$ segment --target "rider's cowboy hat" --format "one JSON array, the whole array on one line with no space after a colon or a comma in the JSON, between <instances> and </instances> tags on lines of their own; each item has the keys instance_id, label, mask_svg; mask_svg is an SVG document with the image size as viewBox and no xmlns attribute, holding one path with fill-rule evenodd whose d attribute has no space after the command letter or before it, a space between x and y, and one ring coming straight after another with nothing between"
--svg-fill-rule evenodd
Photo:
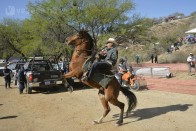
<instances>
[{"instance_id":1,"label":"rider's cowboy hat","mask_svg":"<svg viewBox=\"0 0 196 131\"><path fill-rule=\"evenodd\" d=\"M112 43L116 45L117 44L115 39L113 38L109 38L107 41L107 43Z\"/></svg>"},{"instance_id":2,"label":"rider's cowboy hat","mask_svg":"<svg viewBox=\"0 0 196 131\"><path fill-rule=\"evenodd\" d=\"M190 53L190 55L193 55L193 53Z\"/></svg>"}]
</instances>

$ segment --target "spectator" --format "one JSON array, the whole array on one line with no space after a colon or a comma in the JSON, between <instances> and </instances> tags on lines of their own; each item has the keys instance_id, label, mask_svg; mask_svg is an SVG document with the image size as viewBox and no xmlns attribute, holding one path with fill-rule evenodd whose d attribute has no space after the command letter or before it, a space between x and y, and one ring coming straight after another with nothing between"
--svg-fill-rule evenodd
<instances>
[{"instance_id":1,"label":"spectator","mask_svg":"<svg viewBox=\"0 0 196 131\"><path fill-rule=\"evenodd\" d=\"M119 65L123 70L127 70L127 64L126 61L127 63L126 59L122 58L120 58L119 61Z\"/></svg>"},{"instance_id":2,"label":"spectator","mask_svg":"<svg viewBox=\"0 0 196 131\"><path fill-rule=\"evenodd\" d=\"M151 61L153 64L154 60L154 54L151 54Z\"/></svg>"},{"instance_id":3,"label":"spectator","mask_svg":"<svg viewBox=\"0 0 196 131\"><path fill-rule=\"evenodd\" d=\"M65 64L65 69L64 67L63 73L65 74L69 72L69 64Z\"/></svg>"},{"instance_id":4,"label":"spectator","mask_svg":"<svg viewBox=\"0 0 196 131\"><path fill-rule=\"evenodd\" d=\"M21 66L18 72L18 81L19 89L19 93L22 94L25 87L26 79L25 75L24 68L25 67Z\"/></svg>"},{"instance_id":5,"label":"spectator","mask_svg":"<svg viewBox=\"0 0 196 131\"><path fill-rule=\"evenodd\" d=\"M137 53L136 58L136 63L139 64L139 55Z\"/></svg>"},{"instance_id":6,"label":"spectator","mask_svg":"<svg viewBox=\"0 0 196 131\"><path fill-rule=\"evenodd\" d=\"M3 72L4 76L5 84L5 88L10 88L11 80L11 75L12 71L8 68L7 69L7 65L5 65L4 68Z\"/></svg>"},{"instance_id":7,"label":"spectator","mask_svg":"<svg viewBox=\"0 0 196 131\"><path fill-rule=\"evenodd\" d=\"M119 78L119 82L122 86L122 78L123 74L127 71L126 62L125 64L125 59L121 58L119 59L118 72Z\"/></svg>"},{"instance_id":8,"label":"spectator","mask_svg":"<svg viewBox=\"0 0 196 131\"><path fill-rule=\"evenodd\" d=\"M155 54L154 59L155 59L155 63L158 63L158 56L159 55Z\"/></svg>"},{"instance_id":9,"label":"spectator","mask_svg":"<svg viewBox=\"0 0 196 131\"><path fill-rule=\"evenodd\" d=\"M188 73L190 76L191 74L191 70L193 67L196 72L195 62L195 59L193 55L193 53L190 53L187 59L188 65L188 70L189 68Z\"/></svg>"}]
</instances>

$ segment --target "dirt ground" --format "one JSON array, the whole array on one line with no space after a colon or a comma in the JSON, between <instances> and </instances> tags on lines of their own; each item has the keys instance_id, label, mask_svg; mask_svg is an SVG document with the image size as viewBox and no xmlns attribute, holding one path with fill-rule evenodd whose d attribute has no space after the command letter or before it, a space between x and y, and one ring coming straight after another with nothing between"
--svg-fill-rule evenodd
<instances>
[{"instance_id":1,"label":"dirt ground","mask_svg":"<svg viewBox=\"0 0 196 131\"><path fill-rule=\"evenodd\" d=\"M8 89L4 88L3 78L0 76L0 131L73 131L130 131L130 130L137 131L163 131L167 130L176 131L189 131L196 130L195 124L196 120L195 113L196 115L196 92L196 85L195 81L196 79L195 75L184 77L179 76L182 74L187 75L173 70L176 76L170 79L162 78L146 78L147 84L147 88L134 92L138 100L138 104L136 108L128 118L124 118L124 124L116 128L115 123L120 111L117 107L110 105L111 111L101 124L95 125L91 124L93 120L98 118L103 114L103 109L97 95L98 90L84 87L76 89L71 94L64 88L59 89L58 91L46 90L34 91L33 94L19 94L17 87L12 85L12 88ZM120 93L119 100L126 103L126 98ZM190 76L190 80L186 78ZM127 103L125 108L127 108Z\"/></svg>"}]
</instances>

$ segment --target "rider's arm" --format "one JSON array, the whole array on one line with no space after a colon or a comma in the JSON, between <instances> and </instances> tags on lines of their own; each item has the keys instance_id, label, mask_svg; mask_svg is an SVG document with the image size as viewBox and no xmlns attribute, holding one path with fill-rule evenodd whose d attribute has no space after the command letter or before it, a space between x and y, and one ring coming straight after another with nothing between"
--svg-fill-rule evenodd
<instances>
[{"instance_id":1,"label":"rider's arm","mask_svg":"<svg viewBox=\"0 0 196 131\"><path fill-rule=\"evenodd\" d=\"M191 57L188 57L187 60L187 62L191 62Z\"/></svg>"},{"instance_id":2,"label":"rider's arm","mask_svg":"<svg viewBox=\"0 0 196 131\"><path fill-rule=\"evenodd\" d=\"M116 48L114 48L109 51L108 52L107 57L104 59L109 63L115 64L118 58L118 56Z\"/></svg>"}]
</instances>

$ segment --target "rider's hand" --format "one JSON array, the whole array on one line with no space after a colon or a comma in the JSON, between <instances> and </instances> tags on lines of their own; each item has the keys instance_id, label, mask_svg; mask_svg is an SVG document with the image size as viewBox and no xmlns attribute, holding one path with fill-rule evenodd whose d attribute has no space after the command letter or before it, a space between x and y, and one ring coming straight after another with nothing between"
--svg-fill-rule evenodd
<instances>
[{"instance_id":1,"label":"rider's hand","mask_svg":"<svg viewBox=\"0 0 196 131\"><path fill-rule=\"evenodd\" d=\"M95 56L98 60L100 56L98 54Z\"/></svg>"}]
</instances>

